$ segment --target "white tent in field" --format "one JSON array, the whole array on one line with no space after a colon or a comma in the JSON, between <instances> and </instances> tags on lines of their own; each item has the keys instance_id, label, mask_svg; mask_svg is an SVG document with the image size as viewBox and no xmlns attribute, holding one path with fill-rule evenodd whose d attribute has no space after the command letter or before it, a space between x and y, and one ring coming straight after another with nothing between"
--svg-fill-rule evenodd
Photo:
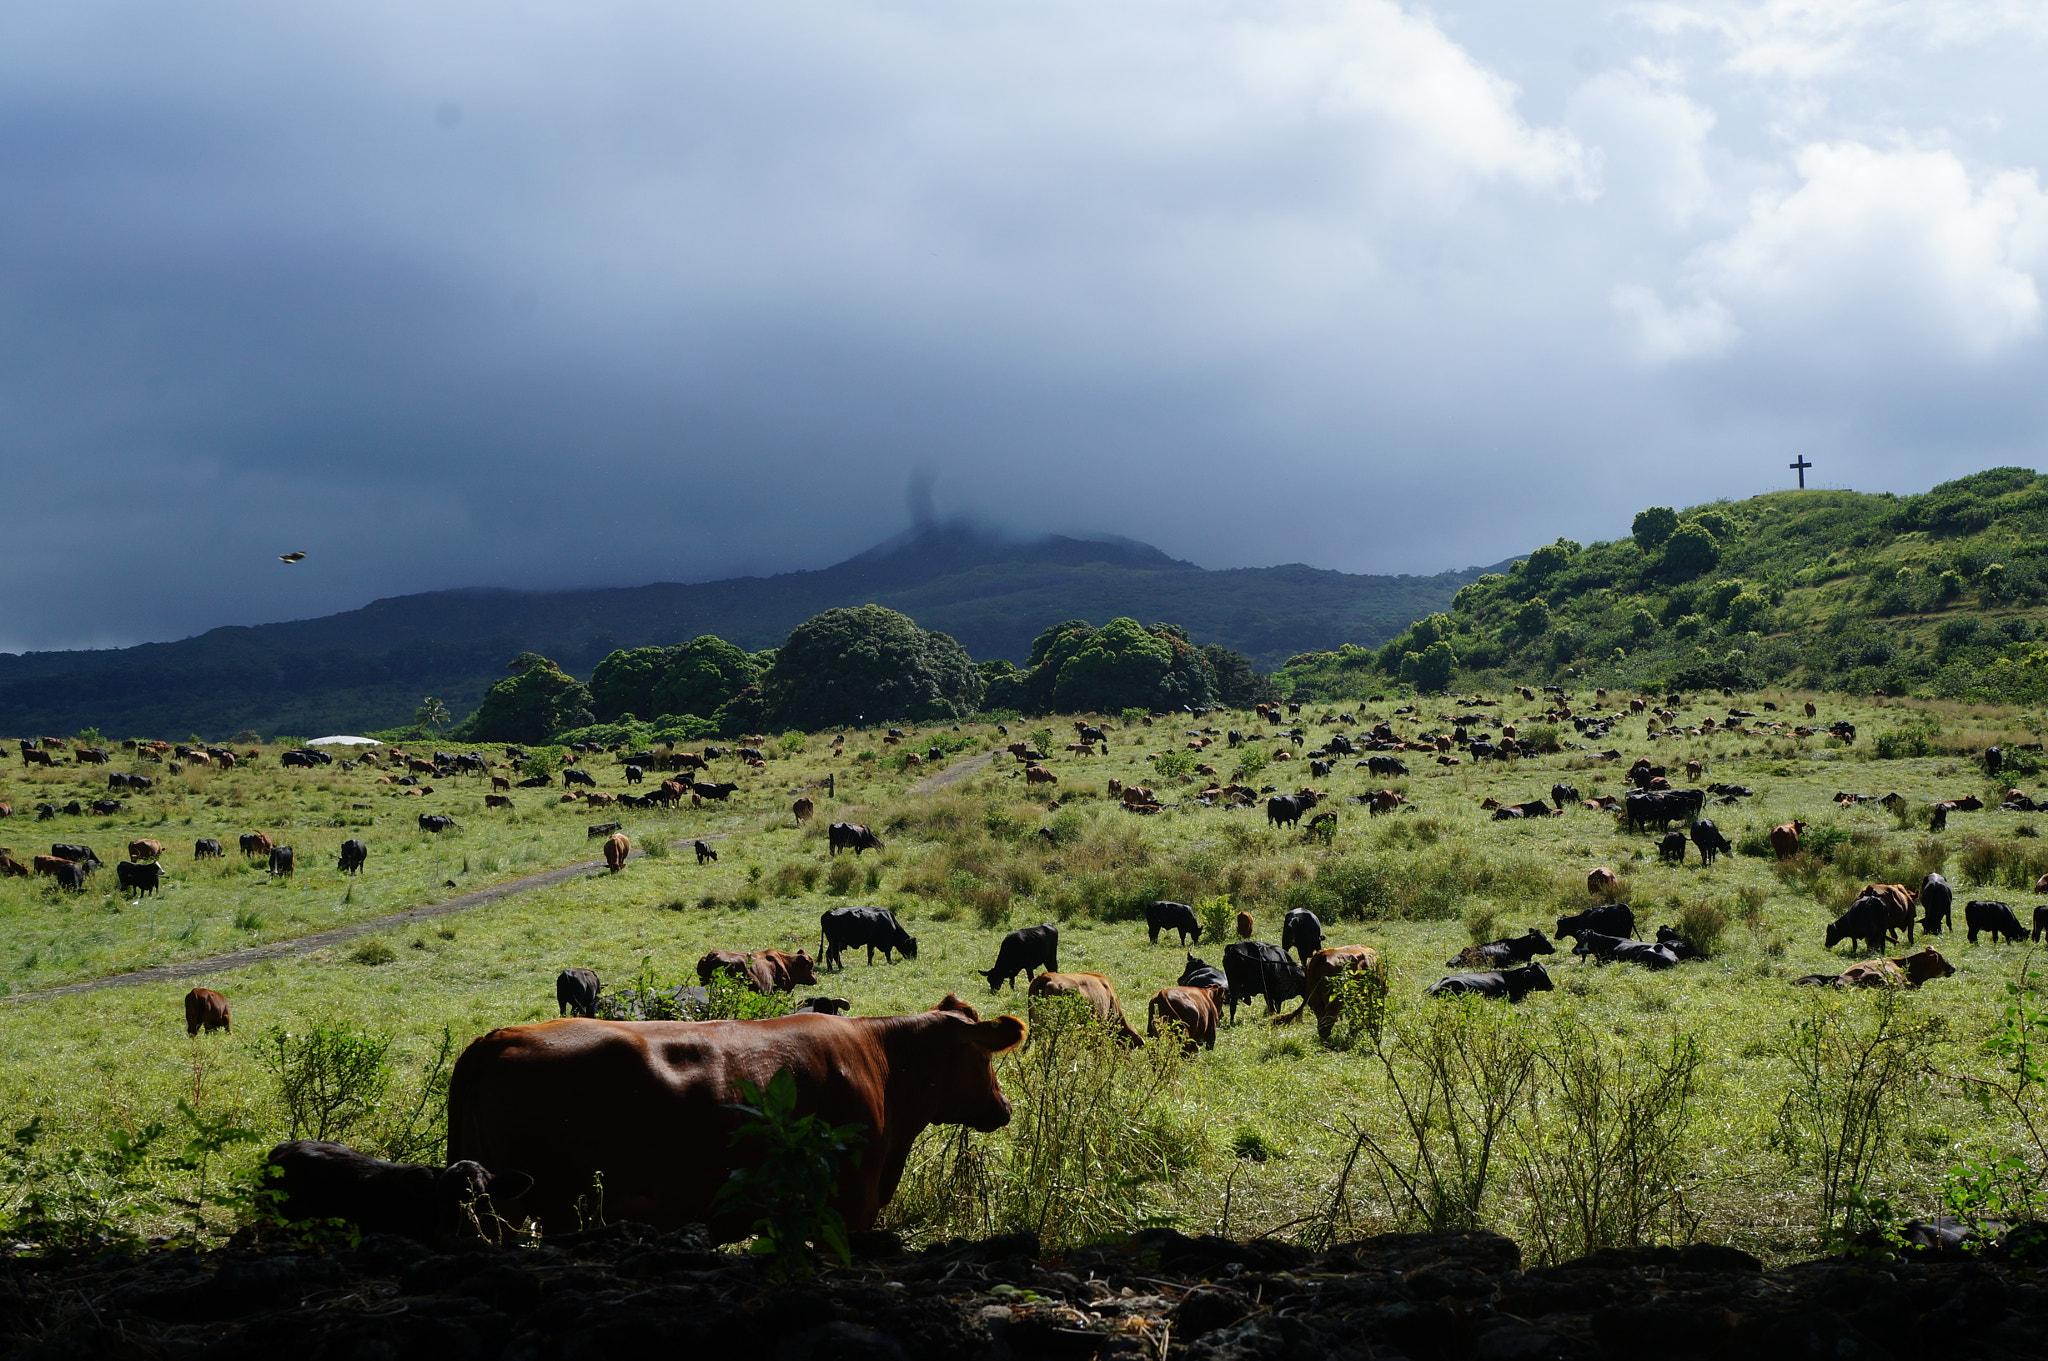
<instances>
[{"instance_id":1,"label":"white tent in field","mask_svg":"<svg viewBox=\"0 0 2048 1361\"><path fill-rule=\"evenodd\" d=\"M378 740L360 736L342 735L334 735L309 740L305 746L330 745L372 746L383 744Z\"/></svg>"}]
</instances>

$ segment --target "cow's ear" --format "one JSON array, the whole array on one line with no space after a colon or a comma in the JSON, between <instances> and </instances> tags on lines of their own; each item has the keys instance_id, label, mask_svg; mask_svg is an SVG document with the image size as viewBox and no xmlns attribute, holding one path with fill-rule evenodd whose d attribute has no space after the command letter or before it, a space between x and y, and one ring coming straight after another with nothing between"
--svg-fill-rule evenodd
<instances>
[{"instance_id":1,"label":"cow's ear","mask_svg":"<svg viewBox=\"0 0 2048 1361\"><path fill-rule=\"evenodd\" d=\"M979 1015L975 1008L954 994L950 992L930 1010L937 1012L951 1012L960 1014L970 1021L979 1021Z\"/></svg>"},{"instance_id":2,"label":"cow's ear","mask_svg":"<svg viewBox=\"0 0 2048 1361\"><path fill-rule=\"evenodd\" d=\"M1028 1036L1029 1025L1019 1017L1004 1015L993 1020L975 1025L974 1032L976 1042L993 1054L1003 1053L1017 1048L1023 1044Z\"/></svg>"}]
</instances>

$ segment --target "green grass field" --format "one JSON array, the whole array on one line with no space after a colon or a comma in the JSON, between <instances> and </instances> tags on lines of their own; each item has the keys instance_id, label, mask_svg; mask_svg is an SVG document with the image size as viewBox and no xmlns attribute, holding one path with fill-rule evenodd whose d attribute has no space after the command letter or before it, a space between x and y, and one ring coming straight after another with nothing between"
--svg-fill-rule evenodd
<instances>
[{"instance_id":1,"label":"green grass field","mask_svg":"<svg viewBox=\"0 0 2048 1361\"><path fill-rule=\"evenodd\" d=\"M394 1035L394 1108L440 1037L553 1016L556 971L590 966L614 987L643 967L682 981L706 948L817 948L819 913L846 902L891 906L922 942L916 962L849 964L815 991L848 997L859 1015L927 1008L948 992L1022 1013L1022 992L992 999L982 978L1003 930L1049 919L1061 924L1063 967L1109 974L1141 1030L1146 999L1180 973L1182 950L1147 944L1141 909L1156 896L1252 911L1268 941L1286 904L1315 905L1331 944L1370 943L1389 960L1391 1076L1413 1079L1432 1028L1472 1010L1552 1056L1579 1051L1647 1055L1696 1040L1702 1059L1674 1167L1679 1191L1655 1233L1732 1242L1779 1258L1814 1246L1829 1169L1787 1099L1842 1076L1844 1050L1821 1052L1819 1078L1802 1077L1799 1024L1835 1016L1851 1039L1887 1009L1883 995L1792 988L1793 976L1841 970L1862 954L1821 949L1823 929L1863 881L1911 881L1939 865L1964 899L1995 896L2027 918L2048 853L2037 816L1996 812L1995 786L1963 751L2025 739L2019 714L1989 708L1817 697L1822 718L1855 721L1859 742L1736 733L1645 742L1640 718L1615 725L1616 762L1573 750L1524 761L1442 767L1413 752L1407 779L1372 778L1342 757L1334 774L1312 782L1298 748L1267 738L1264 783L1329 790L1340 825L1327 846L1268 827L1262 811L1202 807L1151 764L1199 727L1258 729L1250 714L1115 730L1108 756L1064 754L1066 721L1050 722L1061 809L1050 813L1005 755L957 785L914 795L898 750L857 732L835 758L827 734L745 776L733 807L624 818L636 842L720 834L718 863L700 867L687 850L510 899L390 937L389 963L351 946L205 978L234 1005L234 1034L186 1039L178 983L13 1003L0 1042L0 1116L11 1130L40 1113L50 1137L89 1145L112 1130L172 1116L181 1097L282 1139L287 1127L261 1056L264 1031L344 1019ZM132 834L166 839L179 883L156 908L11 881L0 894L14 992L369 917L529 870L586 859L588 810L521 792L519 813L487 819L474 786L401 799L367 770L305 777L264 762L258 772L215 774L106 824L41 823L37 840L91 840L105 858ZM1336 1192L1360 1128L1394 1148L1405 1137L1389 1074L1370 1047L1325 1048L1311 1026L1273 1027L1253 1007L1205 1053L1163 1074L1171 1096L1099 1171L1129 1191L1088 1228L1103 1232L1156 1218L1192 1231L1299 1234L1335 1218L1354 1229L1415 1221L1360 1164ZM1975 1097L1964 1079L1997 1075L2003 1060L1986 1050L2028 950L1956 935L1937 941L1958 974L1898 999L1892 1023L1926 1027L1893 1072L1857 1187L1910 1213L1932 1212L1948 1168L1997 1154L2041 1161L2017 1109ZM1584 876L1596 864L1620 870L1642 934L1682 919L1721 935L1714 958L1657 974L1552 956L1558 986L1517 1008L1424 1001L1419 994L1463 944L1540 925L1589 903ZM1782 864L1747 855L1663 865L1650 835L1621 835L1615 817L1576 807L1557 819L1492 823L1480 802L1541 798L1560 780L1589 797L1620 793L1626 763L1639 755L1755 789L1757 797L1707 811L1738 844L1797 816L1827 853ZM1478 1217L1532 1242L1547 1216L1543 1176L1563 1157L1553 1098L1529 1090ZM295 842L306 869L287 887L241 867L191 868L189 838L261 828ZM1939 838L1872 805L1840 810L1833 795L1897 790L1919 811L1936 797L1985 796L1990 810L1955 815ZM84 777L36 773L10 781L16 856L31 850L19 811ZM827 856L823 822L868 821L889 841L882 854ZM898 1219L909 1232L934 1232L934 1165L912 1171ZM1111 779L1144 781L1177 806L1150 818L1122 812L1105 793ZM352 891L333 869L333 847L352 834L372 845L371 871ZM914 733L908 748L942 737L971 755L1003 741L985 724ZM799 830L788 799L832 771L841 791ZM1878 732L1911 729L1935 756L1871 760ZM1406 792L1408 809L1373 819L1349 796L1383 786ZM465 829L430 841L411 828L422 807L458 815ZM1405 732L1439 728L1440 703L1424 702L1420 723L1375 707ZM1219 738L1197 756L1228 776L1238 757ZM1804 695L1745 694L1746 708L1776 701L1788 723ZM588 763L608 789L622 788L605 757ZM1003 1061L1014 1091L1025 1057ZM1680 718L1726 713L1719 699ZM1506 695L1511 722L1531 709ZM374 1117L356 1135L377 1147Z\"/></svg>"}]
</instances>

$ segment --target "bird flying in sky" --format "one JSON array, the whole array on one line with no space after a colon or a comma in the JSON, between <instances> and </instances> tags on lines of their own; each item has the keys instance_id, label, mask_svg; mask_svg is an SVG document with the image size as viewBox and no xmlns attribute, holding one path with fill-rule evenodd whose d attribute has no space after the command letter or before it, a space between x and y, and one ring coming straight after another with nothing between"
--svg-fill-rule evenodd
<instances>
[{"instance_id":1,"label":"bird flying in sky","mask_svg":"<svg viewBox=\"0 0 2048 1361\"><path fill-rule=\"evenodd\" d=\"M308 555L303 551L295 551L280 556L280 561L290 564L294 564L304 559Z\"/></svg>"}]
</instances>

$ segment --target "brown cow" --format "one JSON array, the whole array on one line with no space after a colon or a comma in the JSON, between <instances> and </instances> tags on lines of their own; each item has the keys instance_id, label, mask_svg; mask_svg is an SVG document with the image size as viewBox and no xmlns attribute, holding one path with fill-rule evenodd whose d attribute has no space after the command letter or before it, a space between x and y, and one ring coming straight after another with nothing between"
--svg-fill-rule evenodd
<instances>
[{"instance_id":1,"label":"brown cow","mask_svg":"<svg viewBox=\"0 0 2048 1361\"><path fill-rule=\"evenodd\" d=\"M1185 1052L1191 1053L1200 1047L1214 1050L1223 1002L1227 995L1227 987L1218 985L1209 987L1173 986L1159 990L1149 1004L1147 1036L1157 1038L1164 1032L1164 1027L1177 1025L1184 1033Z\"/></svg>"},{"instance_id":2,"label":"brown cow","mask_svg":"<svg viewBox=\"0 0 2048 1361\"><path fill-rule=\"evenodd\" d=\"M1312 1011L1317 1017L1319 1038L1328 1039L1342 1013L1342 998L1338 983L1347 976L1360 973L1375 978L1384 986L1385 970L1375 950L1363 945L1324 948L1310 956L1305 972L1306 990L1303 999L1294 1012L1278 1018L1276 1023L1291 1023L1299 1020L1304 1011Z\"/></svg>"},{"instance_id":3,"label":"brown cow","mask_svg":"<svg viewBox=\"0 0 2048 1361\"><path fill-rule=\"evenodd\" d=\"M515 809L514 801L510 796L498 794L489 794L485 796L484 802L486 809L502 809L510 811Z\"/></svg>"},{"instance_id":4,"label":"brown cow","mask_svg":"<svg viewBox=\"0 0 2048 1361\"><path fill-rule=\"evenodd\" d=\"M1914 907L1919 895L1918 891L1901 884L1866 884L1858 891L1857 898L1877 898L1886 904L1888 923L1887 939L1895 938L1900 929L1904 928L1907 943L1912 943L1915 926Z\"/></svg>"},{"instance_id":5,"label":"brown cow","mask_svg":"<svg viewBox=\"0 0 2048 1361\"><path fill-rule=\"evenodd\" d=\"M1796 821L1772 828L1769 834L1770 843L1776 859L1787 859L1798 853L1800 848L1800 839L1807 825L1802 821Z\"/></svg>"},{"instance_id":6,"label":"brown cow","mask_svg":"<svg viewBox=\"0 0 2048 1361\"><path fill-rule=\"evenodd\" d=\"M154 860L160 858L163 853L163 846L159 841L152 839L138 839L128 842L129 860L134 861Z\"/></svg>"},{"instance_id":7,"label":"brown cow","mask_svg":"<svg viewBox=\"0 0 2048 1361\"><path fill-rule=\"evenodd\" d=\"M1816 705L1810 701L1804 703L1804 712L1806 717L1810 719L1815 717L1817 713Z\"/></svg>"},{"instance_id":8,"label":"brown cow","mask_svg":"<svg viewBox=\"0 0 2048 1361\"><path fill-rule=\"evenodd\" d=\"M746 983L755 991L765 995L777 992L791 992L798 986L813 986L819 982L814 963L805 951L794 954L770 949L748 953L720 950L709 951L696 965L701 984L708 985L715 974L725 973Z\"/></svg>"},{"instance_id":9,"label":"brown cow","mask_svg":"<svg viewBox=\"0 0 2048 1361\"><path fill-rule=\"evenodd\" d=\"M455 1065L449 1092L449 1159L527 1172L537 1183L519 1199L500 1197L499 1209L515 1222L532 1217L546 1233L569 1233L587 1222L599 1178L605 1217L670 1230L709 1220L714 1238L733 1241L754 1231L746 1218L711 1218L717 1190L764 1151L759 1141L733 1142L741 1117L731 1109L741 1080L762 1086L787 1069L797 1088L796 1114L859 1127L867 1137L840 1177L832 1204L852 1231L869 1229L896 1189L914 1141L931 1124L962 1124L986 1133L1005 1127L1011 1113L989 1061L1023 1043L1029 1027L1012 1015L986 1021L952 994L922 1015L851 1018L806 1014L756 1021L626 1023L572 1019L498 1029L472 1043Z\"/></svg>"},{"instance_id":10,"label":"brown cow","mask_svg":"<svg viewBox=\"0 0 2048 1361\"><path fill-rule=\"evenodd\" d=\"M1243 940L1251 939L1255 931L1255 921L1251 913L1245 911L1241 911L1236 914L1235 926L1238 937Z\"/></svg>"},{"instance_id":11,"label":"brown cow","mask_svg":"<svg viewBox=\"0 0 2048 1361\"><path fill-rule=\"evenodd\" d=\"M491 787L495 791L509 792L512 788L512 784L509 778L501 776L490 776Z\"/></svg>"},{"instance_id":12,"label":"brown cow","mask_svg":"<svg viewBox=\"0 0 2048 1361\"><path fill-rule=\"evenodd\" d=\"M609 873L616 874L625 866L630 850L630 841L623 833L615 832L606 838L603 847L603 856Z\"/></svg>"},{"instance_id":13,"label":"brown cow","mask_svg":"<svg viewBox=\"0 0 2048 1361\"><path fill-rule=\"evenodd\" d=\"M1697 758L1692 758L1687 760L1685 768L1687 777L1691 779L1697 779L1702 775L1704 768L1703 762Z\"/></svg>"},{"instance_id":14,"label":"brown cow","mask_svg":"<svg viewBox=\"0 0 2048 1361\"><path fill-rule=\"evenodd\" d=\"M1128 1024L1110 980L1102 974L1087 972L1060 973L1046 972L1033 977L1027 987L1029 996L1078 996L1085 999L1102 1022L1117 1032L1124 1043L1131 1048L1142 1047L1142 1040Z\"/></svg>"},{"instance_id":15,"label":"brown cow","mask_svg":"<svg viewBox=\"0 0 2048 1361\"><path fill-rule=\"evenodd\" d=\"M240 849L245 856L267 856L273 848L273 842L267 834L260 832L240 834L239 839Z\"/></svg>"},{"instance_id":16,"label":"brown cow","mask_svg":"<svg viewBox=\"0 0 2048 1361\"><path fill-rule=\"evenodd\" d=\"M1952 976L1956 969L1931 946L1908 956L1870 960L1852 966L1838 975L1809 975L1794 980L1795 984L1862 988L1896 986L1912 988L1936 979Z\"/></svg>"},{"instance_id":17,"label":"brown cow","mask_svg":"<svg viewBox=\"0 0 2048 1361\"><path fill-rule=\"evenodd\" d=\"M1595 867L1587 876L1587 886L1589 893L1596 895L1613 891L1618 887L1619 879L1615 872L1609 867Z\"/></svg>"},{"instance_id":18,"label":"brown cow","mask_svg":"<svg viewBox=\"0 0 2048 1361\"><path fill-rule=\"evenodd\" d=\"M9 877L28 877L31 872L29 866L13 859L9 850L0 847L0 874Z\"/></svg>"},{"instance_id":19,"label":"brown cow","mask_svg":"<svg viewBox=\"0 0 2048 1361\"><path fill-rule=\"evenodd\" d=\"M1057 776L1040 765L1033 764L1026 767L1024 773L1028 784L1050 783L1058 784Z\"/></svg>"},{"instance_id":20,"label":"brown cow","mask_svg":"<svg viewBox=\"0 0 2048 1361\"><path fill-rule=\"evenodd\" d=\"M189 1036L196 1036L202 1028L208 1032L219 1030L231 1032L231 1021L229 1004L223 995L208 989L196 987L189 991L184 1000L185 1017Z\"/></svg>"},{"instance_id":21,"label":"brown cow","mask_svg":"<svg viewBox=\"0 0 2048 1361\"><path fill-rule=\"evenodd\" d=\"M590 806L603 806L615 804L618 796L614 793L596 792L590 792L582 796Z\"/></svg>"},{"instance_id":22,"label":"brown cow","mask_svg":"<svg viewBox=\"0 0 2048 1361\"><path fill-rule=\"evenodd\" d=\"M32 867L35 874L44 875L57 875L61 867L72 866L75 862L62 857L37 854L32 857Z\"/></svg>"},{"instance_id":23,"label":"brown cow","mask_svg":"<svg viewBox=\"0 0 2048 1361\"><path fill-rule=\"evenodd\" d=\"M801 824L811 819L815 811L814 801L807 797L795 800L792 806L792 811L796 823Z\"/></svg>"}]
</instances>

